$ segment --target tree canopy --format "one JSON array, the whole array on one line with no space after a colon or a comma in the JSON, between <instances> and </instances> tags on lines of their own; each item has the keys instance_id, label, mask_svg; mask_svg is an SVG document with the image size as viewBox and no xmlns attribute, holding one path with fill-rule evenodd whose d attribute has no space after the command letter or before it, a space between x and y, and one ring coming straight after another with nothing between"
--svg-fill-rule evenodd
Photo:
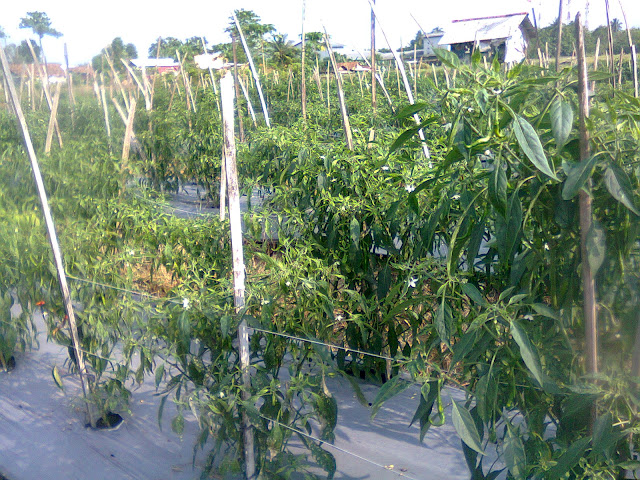
<instances>
[{"instance_id":1,"label":"tree canopy","mask_svg":"<svg viewBox=\"0 0 640 480\"><path fill-rule=\"evenodd\" d=\"M116 70L121 71L125 69L124 65L122 64L122 60L127 60L138 57L135 45L131 43L125 44L121 37L114 38L110 44L103 48L99 55L92 58L92 67L97 71L102 71L105 64L102 57L107 53L113 63Z\"/></svg>"},{"instance_id":2,"label":"tree canopy","mask_svg":"<svg viewBox=\"0 0 640 480\"><path fill-rule=\"evenodd\" d=\"M62 33L51 27L51 21L46 13L37 11L27 12L27 16L22 18L19 27L22 29L29 28L39 37L40 45L42 41L42 38L46 35L52 36L56 38L62 36Z\"/></svg>"},{"instance_id":3,"label":"tree canopy","mask_svg":"<svg viewBox=\"0 0 640 480\"><path fill-rule=\"evenodd\" d=\"M194 36L185 40L184 42L174 37L160 38L150 45L148 52L149 58L154 58L158 57L163 58L172 58L176 61L178 58L176 53L177 51L182 59L192 60L195 55L202 54L204 51L203 45L201 37Z\"/></svg>"}]
</instances>

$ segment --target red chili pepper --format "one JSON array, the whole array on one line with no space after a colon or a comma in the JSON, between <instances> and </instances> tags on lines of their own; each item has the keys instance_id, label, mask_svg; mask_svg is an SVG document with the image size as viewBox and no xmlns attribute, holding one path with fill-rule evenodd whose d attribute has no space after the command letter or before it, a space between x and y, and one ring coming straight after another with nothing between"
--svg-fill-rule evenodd
<instances>
[{"instance_id":1,"label":"red chili pepper","mask_svg":"<svg viewBox=\"0 0 640 480\"><path fill-rule=\"evenodd\" d=\"M43 300L39 301L36 304L36 306L41 306L45 305L45 301Z\"/></svg>"}]
</instances>

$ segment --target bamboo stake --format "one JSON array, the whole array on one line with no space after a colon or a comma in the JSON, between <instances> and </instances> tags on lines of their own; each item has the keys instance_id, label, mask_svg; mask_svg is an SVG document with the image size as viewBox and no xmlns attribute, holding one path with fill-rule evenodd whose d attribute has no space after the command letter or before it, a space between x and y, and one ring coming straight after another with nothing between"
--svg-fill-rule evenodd
<instances>
[{"instance_id":1,"label":"bamboo stake","mask_svg":"<svg viewBox=\"0 0 640 480\"><path fill-rule=\"evenodd\" d=\"M145 101L145 108L147 111L151 111L152 107L150 92L148 88L148 82L143 83L138 77L128 63L124 59L120 59L125 67L137 85L139 89L142 94Z\"/></svg>"},{"instance_id":2,"label":"bamboo stake","mask_svg":"<svg viewBox=\"0 0 640 480\"><path fill-rule=\"evenodd\" d=\"M120 194L122 195L124 192L126 184L126 175L128 167L128 162L131 144L134 137L133 130L133 126L136 109L136 100L133 96L130 101L130 107L127 120L123 145L121 166L120 170L121 176L121 181Z\"/></svg>"},{"instance_id":3,"label":"bamboo stake","mask_svg":"<svg viewBox=\"0 0 640 480\"><path fill-rule=\"evenodd\" d=\"M313 73L313 77L316 83L319 92L320 98L322 103L324 103L324 96L323 89L318 68L316 66Z\"/></svg>"},{"instance_id":4,"label":"bamboo stake","mask_svg":"<svg viewBox=\"0 0 640 480\"><path fill-rule=\"evenodd\" d=\"M580 192L580 219L581 241L582 274L586 347L586 353L587 371L592 374L598 373L597 322L595 291L595 280L588 261L587 238L592 223L591 196L583 188ZM584 35L580 13L576 17L576 35L578 43L578 50L580 125L580 153L581 161L585 161L590 157L589 133L585 122L589 116L589 98L587 69L585 56ZM590 178L585 188L590 190L591 184Z\"/></svg>"},{"instance_id":5,"label":"bamboo stake","mask_svg":"<svg viewBox=\"0 0 640 480\"><path fill-rule=\"evenodd\" d=\"M558 28L557 41L556 58L555 69L557 73L559 70L560 60L562 45L562 30L563 24L562 20L563 14L563 6L564 0L559 0Z\"/></svg>"},{"instance_id":6,"label":"bamboo stake","mask_svg":"<svg viewBox=\"0 0 640 480\"><path fill-rule=\"evenodd\" d=\"M415 104L414 98L406 74L402 60L398 56L392 47L385 33L384 29L380 26L381 32L393 54L397 67L402 75L404 85L410 104ZM421 141L423 153L426 159L430 159L430 154L422 127L418 132ZM417 113L412 116L413 117L413 118L417 125L420 125L421 121ZM374 5L371 0L368 1L377 18L377 13ZM429 168L432 168L432 162L429 160Z\"/></svg>"},{"instance_id":7,"label":"bamboo stake","mask_svg":"<svg viewBox=\"0 0 640 480\"><path fill-rule=\"evenodd\" d=\"M30 39L26 40L33 58L35 67L38 73L41 78L43 88L42 91L46 99L50 113L53 106L53 103L49 88L48 77L46 70L43 65L39 62L33 46ZM64 147L60 129L56 118L54 125L55 130L60 148Z\"/></svg>"},{"instance_id":8,"label":"bamboo stake","mask_svg":"<svg viewBox=\"0 0 640 480\"><path fill-rule=\"evenodd\" d=\"M236 161L236 151L234 127L234 95L233 76L228 73L221 79L221 92L227 179L229 195L229 209L233 263L234 287L234 302L237 314L240 314L245 304L245 268L243 254L242 234L240 200ZM239 328L240 358L244 388L242 394L243 400L248 401L251 396L250 362L248 330L246 320L242 319ZM244 427L244 443L246 478L253 479L255 475L254 440L252 427L247 412L243 409L242 416Z\"/></svg>"},{"instance_id":9,"label":"bamboo stake","mask_svg":"<svg viewBox=\"0 0 640 480\"><path fill-rule=\"evenodd\" d=\"M101 73L101 78L102 82L99 89L99 94L98 98L103 110L105 122L105 126L107 135L107 141L108 145L109 153L112 153L111 135L111 131L107 104L106 100L103 75Z\"/></svg>"},{"instance_id":10,"label":"bamboo stake","mask_svg":"<svg viewBox=\"0 0 640 480\"><path fill-rule=\"evenodd\" d=\"M622 85L623 62L623 58L624 50L625 49L621 48L620 53L618 67L618 85Z\"/></svg>"},{"instance_id":11,"label":"bamboo stake","mask_svg":"<svg viewBox=\"0 0 640 480\"><path fill-rule=\"evenodd\" d=\"M377 107L376 76L377 78L376 63L376 33L375 29L376 25L376 19L375 14L372 7L371 12L371 61L370 65L371 71L371 93L372 109L374 117L375 117ZM374 5L376 0L373 0Z\"/></svg>"},{"instance_id":12,"label":"bamboo stake","mask_svg":"<svg viewBox=\"0 0 640 480\"><path fill-rule=\"evenodd\" d=\"M251 53L248 47L239 22L234 11L233 18L235 23L244 49L249 63L250 68L256 84L256 88L258 92L265 120L267 127L271 128L271 125L268 112L259 78L258 73L255 68Z\"/></svg>"},{"instance_id":13,"label":"bamboo stake","mask_svg":"<svg viewBox=\"0 0 640 480\"><path fill-rule=\"evenodd\" d=\"M235 34L232 34L232 45L234 80L235 94L238 105L239 103L240 93L239 88L238 81L239 77L238 74L237 47L237 38ZM243 116L241 115L240 108L237 115L238 119L239 136L240 142L244 142L245 137Z\"/></svg>"},{"instance_id":14,"label":"bamboo stake","mask_svg":"<svg viewBox=\"0 0 640 480\"><path fill-rule=\"evenodd\" d=\"M251 100L250 99L247 89L241 77L238 77L238 82L240 86L244 96L247 102L247 106L248 110L253 122L254 126L257 126L257 123L254 109L253 109Z\"/></svg>"},{"instance_id":15,"label":"bamboo stake","mask_svg":"<svg viewBox=\"0 0 640 480\"><path fill-rule=\"evenodd\" d=\"M301 82L301 96L302 116L303 120L306 120L306 114L307 116L306 107L306 50L305 27L305 20L306 0L302 0L302 32L301 71L302 75Z\"/></svg>"},{"instance_id":16,"label":"bamboo stake","mask_svg":"<svg viewBox=\"0 0 640 480\"><path fill-rule=\"evenodd\" d=\"M115 81L118 87L124 102L127 111L130 109L129 100L118 74L114 67L113 63L109 55L105 52L104 57L106 59L112 73L113 78Z\"/></svg>"},{"instance_id":17,"label":"bamboo stake","mask_svg":"<svg viewBox=\"0 0 640 480\"><path fill-rule=\"evenodd\" d=\"M387 100L388 101L391 108L393 111L393 104L389 94L384 84L383 78L380 74L376 73L375 75L375 79L377 80L380 85ZM358 53L364 60L370 68L372 68L372 64L370 64L364 55L358 51Z\"/></svg>"},{"instance_id":18,"label":"bamboo stake","mask_svg":"<svg viewBox=\"0 0 640 480\"><path fill-rule=\"evenodd\" d=\"M607 23L607 30L608 34L609 48L610 62L608 63L610 71L612 77L611 77L614 89L614 91L616 86L615 77L615 72L614 49L613 34L611 26L610 15L609 1L605 0L605 7Z\"/></svg>"},{"instance_id":19,"label":"bamboo stake","mask_svg":"<svg viewBox=\"0 0 640 480\"><path fill-rule=\"evenodd\" d=\"M436 71L435 67L433 63L431 63L432 70L433 74L435 87L438 88L438 80Z\"/></svg>"},{"instance_id":20,"label":"bamboo stake","mask_svg":"<svg viewBox=\"0 0 640 480\"><path fill-rule=\"evenodd\" d=\"M338 97L343 123L343 129L348 150L353 150L353 142L351 129L347 111L343 88L341 75L338 70L334 54L330 44L329 37L326 30L323 26L325 33L324 39L328 50L330 59L335 75L338 92Z\"/></svg>"},{"instance_id":21,"label":"bamboo stake","mask_svg":"<svg viewBox=\"0 0 640 480\"><path fill-rule=\"evenodd\" d=\"M90 391L90 386L86 385L86 370L83 353L79 340L74 310L69 290L62 256L44 184L39 165L25 118L17 98L17 94L4 49L0 46L0 59L14 109L23 135L40 201L57 272L58 280L68 321L70 333L76 357L80 381L84 398L87 404L87 413L91 426L95 428L96 420L93 415L91 403L88 399L87 389Z\"/></svg>"},{"instance_id":22,"label":"bamboo stake","mask_svg":"<svg viewBox=\"0 0 640 480\"><path fill-rule=\"evenodd\" d=\"M53 99L53 103L50 116L46 138L45 145L45 154L48 155L51 150L51 145L53 137L54 131L54 126L57 120L57 114L60 96L61 90L61 84L57 83Z\"/></svg>"},{"instance_id":23,"label":"bamboo stake","mask_svg":"<svg viewBox=\"0 0 640 480\"><path fill-rule=\"evenodd\" d=\"M72 84L72 76L69 69L68 52L66 43L64 43L64 55L66 67L65 74L67 86L71 116L72 129L75 129L75 101L73 93Z\"/></svg>"}]
</instances>

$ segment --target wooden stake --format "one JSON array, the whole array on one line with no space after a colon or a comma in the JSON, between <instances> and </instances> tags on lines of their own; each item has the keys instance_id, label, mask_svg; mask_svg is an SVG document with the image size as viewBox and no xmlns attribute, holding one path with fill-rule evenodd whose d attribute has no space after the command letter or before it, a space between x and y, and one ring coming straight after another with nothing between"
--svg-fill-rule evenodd
<instances>
[{"instance_id":1,"label":"wooden stake","mask_svg":"<svg viewBox=\"0 0 640 480\"><path fill-rule=\"evenodd\" d=\"M346 142L348 150L353 150L353 142L351 129L347 111L343 88L341 75L338 70L334 54L325 28L325 34L324 38L329 54L329 56L335 75L338 92L338 97L343 123L343 128Z\"/></svg>"},{"instance_id":2,"label":"wooden stake","mask_svg":"<svg viewBox=\"0 0 640 480\"><path fill-rule=\"evenodd\" d=\"M376 84L376 79L377 75L376 68L376 33L375 29L376 25L376 19L375 14L372 7L371 12L371 60L370 64L371 72L371 92L372 110L375 117L377 107ZM373 0L374 5L376 0Z\"/></svg>"},{"instance_id":3,"label":"wooden stake","mask_svg":"<svg viewBox=\"0 0 640 480\"><path fill-rule=\"evenodd\" d=\"M231 242L233 259L234 289L234 302L237 314L241 313L245 303L245 269L243 253L240 200L236 161L236 151L234 125L234 82L232 74L228 73L221 79L221 93L227 180L229 196L229 210L231 233ZM244 389L242 393L243 400L248 401L251 395L250 363L248 329L244 318L240 323L239 329L240 357ZM244 443L246 478L252 480L255 476L254 440L252 425L246 412L243 408L242 416L244 425Z\"/></svg>"},{"instance_id":4,"label":"wooden stake","mask_svg":"<svg viewBox=\"0 0 640 480\"><path fill-rule=\"evenodd\" d=\"M555 69L557 73L559 71L561 51L562 47L562 38L563 16L563 6L564 0L559 0L558 28L557 41L556 58Z\"/></svg>"},{"instance_id":5,"label":"wooden stake","mask_svg":"<svg viewBox=\"0 0 640 480\"><path fill-rule=\"evenodd\" d=\"M67 45L68 44L64 43L64 55L66 67L65 74L67 86L71 116L72 128L75 129L75 99L73 94L72 81L72 76L69 67L68 54Z\"/></svg>"},{"instance_id":6,"label":"wooden stake","mask_svg":"<svg viewBox=\"0 0 640 480\"><path fill-rule=\"evenodd\" d=\"M80 381L84 398L87 404L87 414L92 428L96 425L91 403L88 399L88 393L90 386L86 385L86 370L83 353L80 344L74 310L69 290L62 256L43 180L36 155L21 106L17 98L17 94L4 49L0 46L0 59L14 109L23 135L41 205L56 269L59 284L68 321L71 338L76 357Z\"/></svg>"},{"instance_id":7,"label":"wooden stake","mask_svg":"<svg viewBox=\"0 0 640 480\"><path fill-rule=\"evenodd\" d=\"M250 99L249 94L241 77L237 77L239 78L237 79L247 103L247 105L248 111L252 119L254 126L257 126L257 123L254 109L253 109L251 100Z\"/></svg>"},{"instance_id":8,"label":"wooden stake","mask_svg":"<svg viewBox=\"0 0 640 480\"><path fill-rule=\"evenodd\" d=\"M51 150L51 145L53 137L54 131L54 127L56 123L57 119L57 114L60 96L61 90L61 84L57 83L53 99L53 103L50 116L46 138L45 145L45 154L48 155Z\"/></svg>"},{"instance_id":9,"label":"wooden stake","mask_svg":"<svg viewBox=\"0 0 640 480\"><path fill-rule=\"evenodd\" d=\"M301 82L301 98L302 116L303 120L306 120L306 50L305 27L305 18L306 0L302 0L302 32L301 71L302 75Z\"/></svg>"},{"instance_id":10,"label":"wooden stake","mask_svg":"<svg viewBox=\"0 0 640 480\"><path fill-rule=\"evenodd\" d=\"M580 191L580 218L582 273L586 351L587 372L593 374L598 373L597 319L596 314L595 281L588 261L587 238L592 223L591 196L584 189ZM576 35L578 43L579 98L580 122L580 153L581 161L585 161L590 157L589 134L586 124L586 120L589 116L589 102L588 81L584 41L584 33L579 12L576 17ZM590 178L586 187L588 191L591 186Z\"/></svg>"}]
</instances>

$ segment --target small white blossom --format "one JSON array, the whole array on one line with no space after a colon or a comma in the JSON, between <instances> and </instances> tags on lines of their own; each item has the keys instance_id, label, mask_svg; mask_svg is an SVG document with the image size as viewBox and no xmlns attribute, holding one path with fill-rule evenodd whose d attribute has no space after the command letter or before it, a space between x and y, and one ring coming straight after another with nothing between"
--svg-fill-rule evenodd
<instances>
[{"instance_id":1,"label":"small white blossom","mask_svg":"<svg viewBox=\"0 0 640 480\"><path fill-rule=\"evenodd\" d=\"M406 185L405 188L408 193L410 193L414 191L415 190L415 186L413 185Z\"/></svg>"},{"instance_id":2,"label":"small white blossom","mask_svg":"<svg viewBox=\"0 0 640 480\"><path fill-rule=\"evenodd\" d=\"M130 256L134 256L135 254L135 252L132 248L131 251L130 249L128 253L129 255Z\"/></svg>"},{"instance_id":3,"label":"small white blossom","mask_svg":"<svg viewBox=\"0 0 640 480\"><path fill-rule=\"evenodd\" d=\"M271 302L267 299L262 299L261 301L261 305L267 305Z\"/></svg>"},{"instance_id":4,"label":"small white blossom","mask_svg":"<svg viewBox=\"0 0 640 480\"><path fill-rule=\"evenodd\" d=\"M386 171L387 171L391 168L389 166L385 165L381 167L381 170Z\"/></svg>"},{"instance_id":5,"label":"small white blossom","mask_svg":"<svg viewBox=\"0 0 640 480\"><path fill-rule=\"evenodd\" d=\"M549 245L547 245L549 244L545 242L544 247L545 250L549 251L550 249Z\"/></svg>"},{"instance_id":6,"label":"small white blossom","mask_svg":"<svg viewBox=\"0 0 640 480\"><path fill-rule=\"evenodd\" d=\"M411 277L408 282L408 286L411 288L415 288L417 285L418 278L416 277Z\"/></svg>"},{"instance_id":7,"label":"small white blossom","mask_svg":"<svg viewBox=\"0 0 640 480\"><path fill-rule=\"evenodd\" d=\"M495 95L498 95L502 93L502 90L500 89L492 89L492 93Z\"/></svg>"},{"instance_id":8,"label":"small white blossom","mask_svg":"<svg viewBox=\"0 0 640 480\"><path fill-rule=\"evenodd\" d=\"M335 316L335 320L339 322L343 320L344 320L344 319L343 315L339 314Z\"/></svg>"},{"instance_id":9,"label":"small white blossom","mask_svg":"<svg viewBox=\"0 0 640 480\"><path fill-rule=\"evenodd\" d=\"M224 392L222 391L219 392L219 397L222 398L226 397L225 396Z\"/></svg>"},{"instance_id":10,"label":"small white blossom","mask_svg":"<svg viewBox=\"0 0 640 480\"><path fill-rule=\"evenodd\" d=\"M326 156L322 155L324 156L320 156L320 158L324 160L325 158L326 160Z\"/></svg>"},{"instance_id":11,"label":"small white blossom","mask_svg":"<svg viewBox=\"0 0 640 480\"><path fill-rule=\"evenodd\" d=\"M285 284L287 287L291 286L291 282L290 281L286 281Z\"/></svg>"},{"instance_id":12,"label":"small white blossom","mask_svg":"<svg viewBox=\"0 0 640 480\"><path fill-rule=\"evenodd\" d=\"M530 314L528 314L524 316L524 319L531 321L535 320L534 319L532 315Z\"/></svg>"},{"instance_id":13,"label":"small white blossom","mask_svg":"<svg viewBox=\"0 0 640 480\"><path fill-rule=\"evenodd\" d=\"M188 298L183 298L182 303L183 308L186 310L188 310L190 307L190 302Z\"/></svg>"},{"instance_id":14,"label":"small white blossom","mask_svg":"<svg viewBox=\"0 0 640 480\"><path fill-rule=\"evenodd\" d=\"M452 196L452 200L458 200L460 199L460 195L458 194L456 194Z\"/></svg>"}]
</instances>

